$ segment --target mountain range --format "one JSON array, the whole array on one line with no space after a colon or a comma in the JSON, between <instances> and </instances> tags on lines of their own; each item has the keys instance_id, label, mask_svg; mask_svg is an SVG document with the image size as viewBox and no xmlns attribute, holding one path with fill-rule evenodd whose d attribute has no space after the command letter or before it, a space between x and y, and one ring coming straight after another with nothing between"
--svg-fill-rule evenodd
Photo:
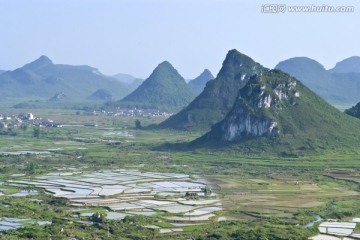
<instances>
[{"instance_id":1,"label":"mountain range","mask_svg":"<svg viewBox=\"0 0 360 240\"><path fill-rule=\"evenodd\" d=\"M121 100L116 103L117 106L128 107L147 108L171 111L178 111L189 103L195 98L195 94L191 88L186 83L184 79L168 61L164 61L155 68L151 74L137 89Z\"/></svg>"},{"instance_id":2,"label":"mountain range","mask_svg":"<svg viewBox=\"0 0 360 240\"><path fill-rule=\"evenodd\" d=\"M288 156L298 155L299 153L341 149L354 149L360 141L360 120L343 113L328 103L294 77L278 69L269 70L245 55L234 49L229 51L216 78L208 82L203 92L190 103L186 108L159 124L158 128L187 129L201 131L210 130L185 146L192 148L209 148L230 147L242 152L275 152L281 155ZM323 70L319 65L310 60L304 63L315 66L315 70ZM316 73L321 75L325 71L320 71Z\"/></svg>"},{"instance_id":3,"label":"mountain range","mask_svg":"<svg viewBox=\"0 0 360 240\"><path fill-rule=\"evenodd\" d=\"M283 71L295 77L308 87L327 101L332 104L336 104L347 105L356 103L360 101L360 57L352 57L337 63L335 67L327 71L321 64L314 60L306 57L296 57L280 62L275 68Z\"/></svg>"},{"instance_id":4,"label":"mountain range","mask_svg":"<svg viewBox=\"0 0 360 240\"><path fill-rule=\"evenodd\" d=\"M210 71L211 70L205 69L199 76L194 79L189 81L188 84L193 90L197 96L198 95L199 95L204 89L208 81L213 80L214 78L214 77Z\"/></svg>"},{"instance_id":5,"label":"mountain range","mask_svg":"<svg viewBox=\"0 0 360 240\"><path fill-rule=\"evenodd\" d=\"M223 66L215 79L211 80L207 83L205 88L188 106L178 113L172 116L163 122L159 124L158 128L166 128L186 130L200 130L205 131L210 129L212 125L223 119L233 106L239 91L254 74L260 74L268 70L254 61L249 57L241 53L234 49L234 50L229 51L223 63Z\"/></svg>"},{"instance_id":6,"label":"mountain range","mask_svg":"<svg viewBox=\"0 0 360 240\"><path fill-rule=\"evenodd\" d=\"M295 78L279 70L272 70L259 74L254 75L241 90L232 108L223 120L213 126L210 131L192 143L196 146L206 146L232 143L244 151L273 151L284 154L295 154L306 151L320 151L326 149L348 148L356 145L360 140L360 121L341 112L326 102Z\"/></svg>"},{"instance_id":7,"label":"mountain range","mask_svg":"<svg viewBox=\"0 0 360 240\"><path fill-rule=\"evenodd\" d=\"M77 66L58 64L54 64L47 56L41 56L40 58L24 66L13 71L6 71L0 75L0 95L7 97L36 97L49 99L56 94L62 92L70 99L84 99L99 89L105 89L111 93L116 98L123 98L129 91L126 85L111 77L106 76L100 72L95 68L88 66Z\"/></svg>"}]
</instances>

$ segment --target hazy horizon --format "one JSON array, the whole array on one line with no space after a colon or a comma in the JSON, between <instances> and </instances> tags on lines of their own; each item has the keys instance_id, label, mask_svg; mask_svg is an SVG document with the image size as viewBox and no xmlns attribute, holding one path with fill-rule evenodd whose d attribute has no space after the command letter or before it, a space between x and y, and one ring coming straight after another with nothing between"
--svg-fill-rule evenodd
<instances>
[{"instance_id":1,"label":"hazy horizon","mask_svg":"<svg viewBox=\"0 0 360 240\"><path fill-rule=\"evenodd\" d=\"M162 0L118 0L68 1L22 0L6 1L0 0L0 19L3 36L0 53L0 70L12 70L33 61L42 55L47 55L55 64L88 65L98 68L102 73L109 75L120 73L130 74L136 77L147 78L158 64L165 60L169 61L186 79L196 78L206 67L215 75L218 73L227 51L234 48L267 67L272 68L279 62L289 58L305 56L320 62L327 69L332 68L337 62L352 56L360 56L359 40L360 16L360 2L355 0L337 1L297 1L296 4L289 1L280 2L289 5L310 5L355 6L355 11L351 13L289 13L261 13L262 6L268 1L202 0L195 1L183 0L166 1Z\"/></svg>"}]
</instances>

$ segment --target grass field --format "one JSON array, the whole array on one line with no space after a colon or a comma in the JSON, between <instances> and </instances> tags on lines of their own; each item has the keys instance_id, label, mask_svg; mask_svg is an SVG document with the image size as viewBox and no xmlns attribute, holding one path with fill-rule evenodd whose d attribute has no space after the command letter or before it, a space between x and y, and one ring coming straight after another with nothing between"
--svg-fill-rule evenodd
<instances>
[{"instance_id":1,"label":"grass field","mask_svg":"<svg viewBox=\"0 0 360 240\"><path fill-rule=\"evenodd\" d=\"M87 116L70 109L12 109L5 106L1 110L13 114L28 112L63 123L63 128L40 128L40 137L34 137L32 126L24 130L14 128L14 136L0 135L0 192L0 217L20 217L53 222L50 226L40 226L31 224L23 229L3 231L3 239L26 239L30 237L41 238L52 236L56 239L65 239L75 236L79 239L102 239L106 235L110 239L182 239L193 236L199 239L235 239L240 236L249 236L243 239L260 239L259 236L274 236L268 239L287 239L284 233L293 234L293 239L303 239L317 232L316 228L304 228L303 225L314 220L316 215L329 218L348 219L352 217L360 217L359 174L360 149L345 150L341 149L294 157L281 157L264 153L240 153L234 149L213 149L181 150L163 148L168 144L188 142L200 136L200 132L186 132L165 130L135 129L134 118L102 116ZM23 190L23 187L8 186L6 181L19 178L16 174L24 174L28 177L36 177L64 167L78 169L89 172L99 170L108 170L120 168L159 172L182 173L202 178L221 199L223 210L218 212L205 225L184 227L182 232L172 231L175 227L168 224L161 214L154 217L136 216L119 221L102 219L94 225L86 225L92 218L88 217L74 221L71 217L77 212L82 211L70 205L69 200L56 198L38 189L39 193L22 198L9 197L8 195ZM145 228L144 225L155 225L171 229L171 233L160 234L159 230ZM162 118L141 118L142 125L146 126L162 121ZM41 151L42 154L7 155L8 151L14 153L19 151ZM90 208L89 212L105 212L104 208ZM96 123L99 127L84 127L83 123Z\"/></svg>"}]
</instances>

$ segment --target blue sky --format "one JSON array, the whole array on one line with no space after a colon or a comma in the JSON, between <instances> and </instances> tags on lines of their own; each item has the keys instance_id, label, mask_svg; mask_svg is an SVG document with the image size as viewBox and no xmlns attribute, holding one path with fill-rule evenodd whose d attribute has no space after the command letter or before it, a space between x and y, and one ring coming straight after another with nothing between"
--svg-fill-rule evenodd
<instances>
[{"instance_id":1,"label":"blue sky","mask_svg":"<svg viewBox=\"0 0 360 240\"><path fill-rule=\"evenodd\" d=\"M42 55L46 55L56 63L79 65L86 64L97 68L105 74L128 73L138 77L146 78L160 62L168 59L185 78L195 78L204 68L208 68L216 75L228 50L235 48L267 67L272 68L280 61L297 56L307 56L320 62L327 68L333 67L336 62L351 56L360 56L360 0L307 0L303 1L287 0L125 0L0 0L0 69L11 70L30 62ZM310 5L355 6L355 13L261 13L261 6L270 3L278 3L290 5Z\"/></svg>"}]
</instances>

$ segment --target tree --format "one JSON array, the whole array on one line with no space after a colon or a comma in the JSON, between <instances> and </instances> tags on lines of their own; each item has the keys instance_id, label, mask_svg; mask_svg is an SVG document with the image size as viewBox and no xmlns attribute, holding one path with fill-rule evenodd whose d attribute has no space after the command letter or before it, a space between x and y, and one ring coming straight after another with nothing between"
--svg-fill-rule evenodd
<instances>
[{"instance_id":1,"label":"tree","mask_svg":"<svg viewBox=\"0 0 360 240\"><path fill-rule=\"evenodd\" d=\"M142 129L143 128L141 124L141 121L138 119L136 119L135 122L135 128L138 129Z\"/></svg>"},{"instance_id":2,"label":"tree","mask_svg":"<svg viewBox=\"0 0 360 240\"><path fill-rule=\"evenodd\" d=\"M21 130L26 131L28 127L28 125L26 124L21 124L20 128Z\"/></svg>"},{"instance_id":3,"label":"tree","mask_svg":"<svg viewBox=\"0 0 360 240\"><path fill-rule=\"evenodd\" d=\"M35 172L38 167L34 162L29 162L27 166L27 171L32 174L35 173Z\"/></svg>"},{"instance_id":4,"label":"tree","mask_svg":"<svg viewBox=\"0 0 360 240\"><path fill-rule=\"evenodd\" d=\"M95 213L90 217L92 218L90 218L92 222L97 223L103 223L104 221L104 215L98 212L96 213Z\"/></svg>"},{"instance_id":5,"label":"tree","mask_svg":"<svg viewBox=\"0 0 360 240\"><path fill-rule=\"evenodd\" d=\"M35 127L33 130L33 135L35 138L39 138L40 136L40 128L39 127Z\"/></svg>"}]
</instances>

